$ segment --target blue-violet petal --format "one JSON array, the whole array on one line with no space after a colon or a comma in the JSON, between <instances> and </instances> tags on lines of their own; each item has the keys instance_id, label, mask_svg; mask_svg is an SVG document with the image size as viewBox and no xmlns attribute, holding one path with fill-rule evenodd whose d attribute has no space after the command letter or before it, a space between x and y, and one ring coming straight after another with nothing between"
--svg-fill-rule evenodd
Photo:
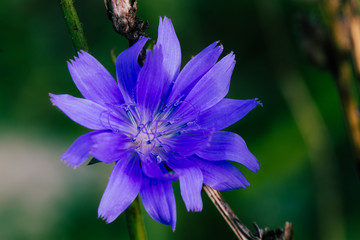
<instances>
[{"instance_id":1,"label":"blue-violet petal","mask_svg":"<svg viewBox=\"0 0 360 240\"><path fill-rule=\"evenodd\" d=\"M92 137L100 133L102 133L102 131L94 131L84 134L77 138L62 156L61 159L70 166L74 168L78 167L82 164L88 159L91 146L93 145Z\"/></svg>"},{"instance_id":2,"label":"blue-violet petal","mask_svg":"<svg viewBox=\"0 0 360 240\"><path fill-rule=\"evenodd\" d=\"M185 111L189 108L196 107L201 111L203 111L213 106L223 99L228 92L230 84L231 75L235 65L235 62L233 53L230 53L213 66L197 83L192 89L184 100L185 104L182 104L177 112Z\"/></svg>"},{"instance_id":3,"label":"blue-violet petal","mask_svg":"<svg viewBox=\"0 0 360 240\"><path fill-rule=\"evenodd\" d=\"M161 48L161 45L155 45L153 51L148 50L146 59L144 65L141 69L138 76L138 80L136 92L137 103L138 103L143 120L144 125L148 121L152 120L154 114L157 110L164 94L165 87L167 83L167 74L164 70L162 66L163 56Z\"/></svg>"},{"instance_id":4,"label":"blue-violet petal","mask_svg":"<svg viewBox=\"0 0 360 240\"><path fill-rule=\"evenodd\" d=\"M205 128L217 130L221 130L235 123L243 118L244 116L258 105L261 104L257 99L244 100L228 99L224 99L212 107L200 113L199 118L198 116L197 123L203 128Z\"/></svg>"},{"instance_id":5,"label":"blue-violet petal","mask_svg":"<svg viewBox=\"0 0 360 240\"><path fill-rule=\"evenodd\" d=\"M85 98L91 100L95 102L103 105L110 104L122 103L123 99L122 95L114 79L109 72L105 69L101 63L88 53L84 51L80 51L78 55L75 59L68 62L68 68L74 82L81 93Z\"/></svg>"},{"instance_id":6,"label":"blue-violet petal","mask_svg":"<svg viewBox=\"0 0 360 240\"><path fill-rule=\"evenodd\" d=\"M165 180L161 180L150 178L143 176L143 184L140 193L141 198L145 209L150 216L155 220L161 223L169 225L172 227L173 231L175 230L176 220L176 206L174 194L172 185L171 181Z\"/></svg>"},{"instance_id":7,"label":"blue-violet petal","mask_svg":"<svg viewBox=\"0 0 360 240\"><path fill-rule=\"evenodd\" d=\"M158 31L158 35L157 44L161 44L163 51L163 63L164 71L166 71L168 76L169 76L168 81L170 82L174 81L179 72L180 67L181 63L181 51L180 44L176 35L174 28L170 19L166 17L162 20L160 16Z\"/></svg>"},{"instance_id":8,"label":"blue-violet petal","mask_svg":"<svg viewBox=\"0 0 360 240\"><path fill-rule=\"evenodd\" d=\"M115 220L134 200L140 191L142 183L142 175L139 162L137 155L133 153L130 153L122 159L116 163L112 171L106 188L101 200L98 211L98 215L109 223Z\"/></svg>"},{"instance_id":9,"label":"blue-violet petal","mask_svg":"<svg viewBox=\"0 0 360 240\"><path fill-rule=\"evenodd\" d=\"M259 168L259 162L255 157L248 149L244 140L238 135L232 132L218 131L213 134L211 140L207 146L196 153L200 157L207 160L214 161L226 160L233 161L240 163L252 171L256 172Z\"/></svg>"},{"instance_id":10,"label":"blue-violet petal","mask_svg":"<svg viewBox=\"0 0 360 240\"><path fill-rule=\"evenodd\" d=\"M139 72L141 68L138 62L139 55L145 44L149 38L140 38L135 44L118 55L116 63L116 68L117 78L120 90L125 99L126 103L130 103L135 102L136 98L135 96L136 92L136 87L137 79Z\"/></svg>"},{"instance_id":11,"label":"blue-violet petal","mask_svg":"<svg viewBox=\"0 0 360 240\"><path fill-rule=\"evenodd\" d=\"M239 169L230 163L226 161L208 161L192 155L191 160L202 170L204 184L209 186L216 190L221 191L227 191L236 189L241 188L245 188L249 183Z\"/></svg>"},{"instance_id":12,"label":"blue-violet petal","mask_svg":"<svg viewBox=\"0 0 360 240\"><path fill-rule=\"evenodd\" d=\"M93 143L90 154L94 157L103 162L107 163L111 163L122 159L126 155L129 153L127 152L135 150L131 140L127 135L120 133L109 132L105 132L100 134L95 135L92 137Z\"/></svg>"},{"instance_id":13,"label":"blue-violet petal","mask_svg":"<svg viewBox=\"0 0 360 240\"><path fill-rule=\"evenodd\" d=\"M223 48L221 45L217 46L218 42L214 42L190 60L184 67L181 71L177 78L175 82L170 96L168 102L173 103L179 98L183 98L187 96L187 95L194 86L207 71L215 64L222 52Z\"/></svg>"}]
</instances>

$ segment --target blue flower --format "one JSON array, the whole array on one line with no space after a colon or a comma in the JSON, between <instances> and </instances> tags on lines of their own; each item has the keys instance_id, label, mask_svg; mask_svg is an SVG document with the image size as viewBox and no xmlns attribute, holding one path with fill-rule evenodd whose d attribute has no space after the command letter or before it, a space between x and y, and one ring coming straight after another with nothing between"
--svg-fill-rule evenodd
<instances>
[{"instance_id":1,"label":"blue flower","mask_svg":"<svg viewBox=\"0 0 360 240\"><path fill-rule=\"evenodd\" d=\"M170 19L160 19L157 43L152 50L147 50L144 66L138 65L138 56L149 38L141 38L131 47L120 54L116 61L117 82L101 64L88 53L81 51L76 58L67 64L72 78L84 98L78 98L68 95L58 95L50 94L52 103L65 113L70 119L93 131L78 137L61 158L74 169L84 163L90 155L103 162L115 164L99 206L98 215L109 223L116 219L132 202L139 193L145 209L154 220L175 227L176 221L176 207L172 181L179 180L181 195L188 211L202 211L201 191L203 183L219 191L243 188L249 184L241 172L228 161L239 162L252 171L259 170L259 162L249 151L243 139L237 134L221 130L235 123L260 103L256 100L237 100L224 98L228 92L232 73L235 65L234 54L230 53L218 61L223 48L217 41L210 45L189 61L180 72L181 56L180 45Z\"/></svg>"}]
</instances>

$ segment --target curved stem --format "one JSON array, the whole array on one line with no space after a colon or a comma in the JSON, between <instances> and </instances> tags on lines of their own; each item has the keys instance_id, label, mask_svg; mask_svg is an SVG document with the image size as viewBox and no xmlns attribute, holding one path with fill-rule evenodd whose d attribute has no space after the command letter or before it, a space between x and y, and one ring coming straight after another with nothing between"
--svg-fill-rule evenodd
<instances>
[{"instance_id":1,"label":"curved stem","mask_svg":"<svg viewBox=\"0 0 360 240\"><path fill-rule=\"evenodd\" d=\"M67 25L74 47L77 52L81 50L84 50L88 52L89 50L86 39L84 35L83 29L80 22L76 11L72 0L60 0L60 3Z\"/></svg>"},{"instance_id":2,"label":"curved stem","mask_svg":"<svg viewBox=\"0 0 360 240\"><path fill-rule=\"evenodd\" d=\"M60 4L62 8L67 25L74 47L76 51L84 50L88 52L89 50L85 36L75 8L72 0L60 0ZM146 240L146 234L140 207L139 201L139 197L137 197L130 206L126 209L126 215L130 237L131 240Z\"/></svg>"},{"instance_id":3,"label":"curved stem","mask_svg":"<svg viewBox=\"0 0 360 240\"><path fill-rule=\"evenodd\" d=\"M239 240L256 240L260 238L258 238L253 236L249 230L246 226L242 224L238 217L235 214L219 192L204 184L203 188L210 199L216 207L224 219L230 227L236 236Z\"/></svg>"},{"instance_id":4,"label":"curved stem","mask_svg":"<svg viewBox=\"0 0 360 240\"><path fill-rule=\"evenodd\" d=\"M256 230L256 233L252 234L248 228L242 223L222 196L220 192L204 184L203 188L206 193L215 206L218 210L226 222L239 240L293 240L293 233L294 235L292 224L286 221L284 229L279 228L274 231L268 228L260 229L256 223L253 224Z\"/></svg>"},{"instance_id":5,"label":"curved stem","mask_svg":"<svg viewBox=\"0 0 360 240\"><path fill-rule=\"evenodd\" d=\"M130 237L131 240L146 240L146 234L140 206L139 199L139 195L133 202L126 210L125 212L128 225L128 230Z\"/></svg>"}]
</instances>

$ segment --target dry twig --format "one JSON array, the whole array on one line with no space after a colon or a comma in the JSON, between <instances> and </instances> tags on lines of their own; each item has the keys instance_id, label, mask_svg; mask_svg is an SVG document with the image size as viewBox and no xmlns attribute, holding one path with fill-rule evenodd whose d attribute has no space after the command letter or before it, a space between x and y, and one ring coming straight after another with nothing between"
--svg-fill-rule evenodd
<instances>
[{"instance_id":1,"label":"dry twig","mask_svg":"<svg viewBox=\"0 0 360 240\"><path fill-rule=\"evenodd\" d=\"M263 229L259 228L255 222L254 225L256 231L253 235L250 231L239 219L232 210L229 205L224 199L221 194L217 191L208 186L204 185L203 188L213 203L216 207L239 240L293 240L293 228L291 223L287 222L285 224L285 229L278 228L275 230L271 230L267 228Z\"/></svg>"}]
</instances>

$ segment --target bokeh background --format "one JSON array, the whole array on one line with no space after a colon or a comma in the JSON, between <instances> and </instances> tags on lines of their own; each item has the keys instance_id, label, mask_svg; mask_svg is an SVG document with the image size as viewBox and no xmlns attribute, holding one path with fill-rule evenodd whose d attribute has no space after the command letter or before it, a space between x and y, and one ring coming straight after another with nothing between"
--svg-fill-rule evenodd
<instances>
[{"instance_id":1,"label":"bokeh background","mask_svg":"<svg viewBox=\"0 0 360 240\"><path fill-rule=\"evenodd\" d=\"M246 140L249 148L261 163L261 170L254 173L238 165L251 184L248 188L222 193L243 222L253 231L252 223L256 222L260 227L281 228L287 220L292 222L295 230L295 239L360 239L360 185L346 131L339 100L331 75L325 70L314 66L303 54L304 38L302 31L304 17L321 24L321 7L316 0L230 0L226 1L210 0L138 0L138 15L151 23L147 34L154 40L157 36L158 17L165 15L172 19L182 47L183 64L213 41L221 40L225 54L234 51L237 60L228 97L240 99L259 98L265 105L256 109L229 129L238 133ZM75 171L58 160L62 154L77 136L87 132L50 104L48 93L80 95L71 79L65 63L75 54L58 1L32 0L2 0L0 4L0 172L0 240L29 239L87 239L129 239L124 213L114 223L108 224L97 218L97 208L111 170L112 165L100 164L79 167ZM204 192L203 194L204 210L200 213L187 213L179 193L179 188L176 182L177 218L176 232L172 232L170 227L155 222L145 213L144 217L149 239L236 239ZM118 53L127 48L127 41L113 31L111 23L107 18L103 1L76 0L76 6L92 53L113 75L115 69L110 59L110 49Z\"/></svg>"}]
</instances>

